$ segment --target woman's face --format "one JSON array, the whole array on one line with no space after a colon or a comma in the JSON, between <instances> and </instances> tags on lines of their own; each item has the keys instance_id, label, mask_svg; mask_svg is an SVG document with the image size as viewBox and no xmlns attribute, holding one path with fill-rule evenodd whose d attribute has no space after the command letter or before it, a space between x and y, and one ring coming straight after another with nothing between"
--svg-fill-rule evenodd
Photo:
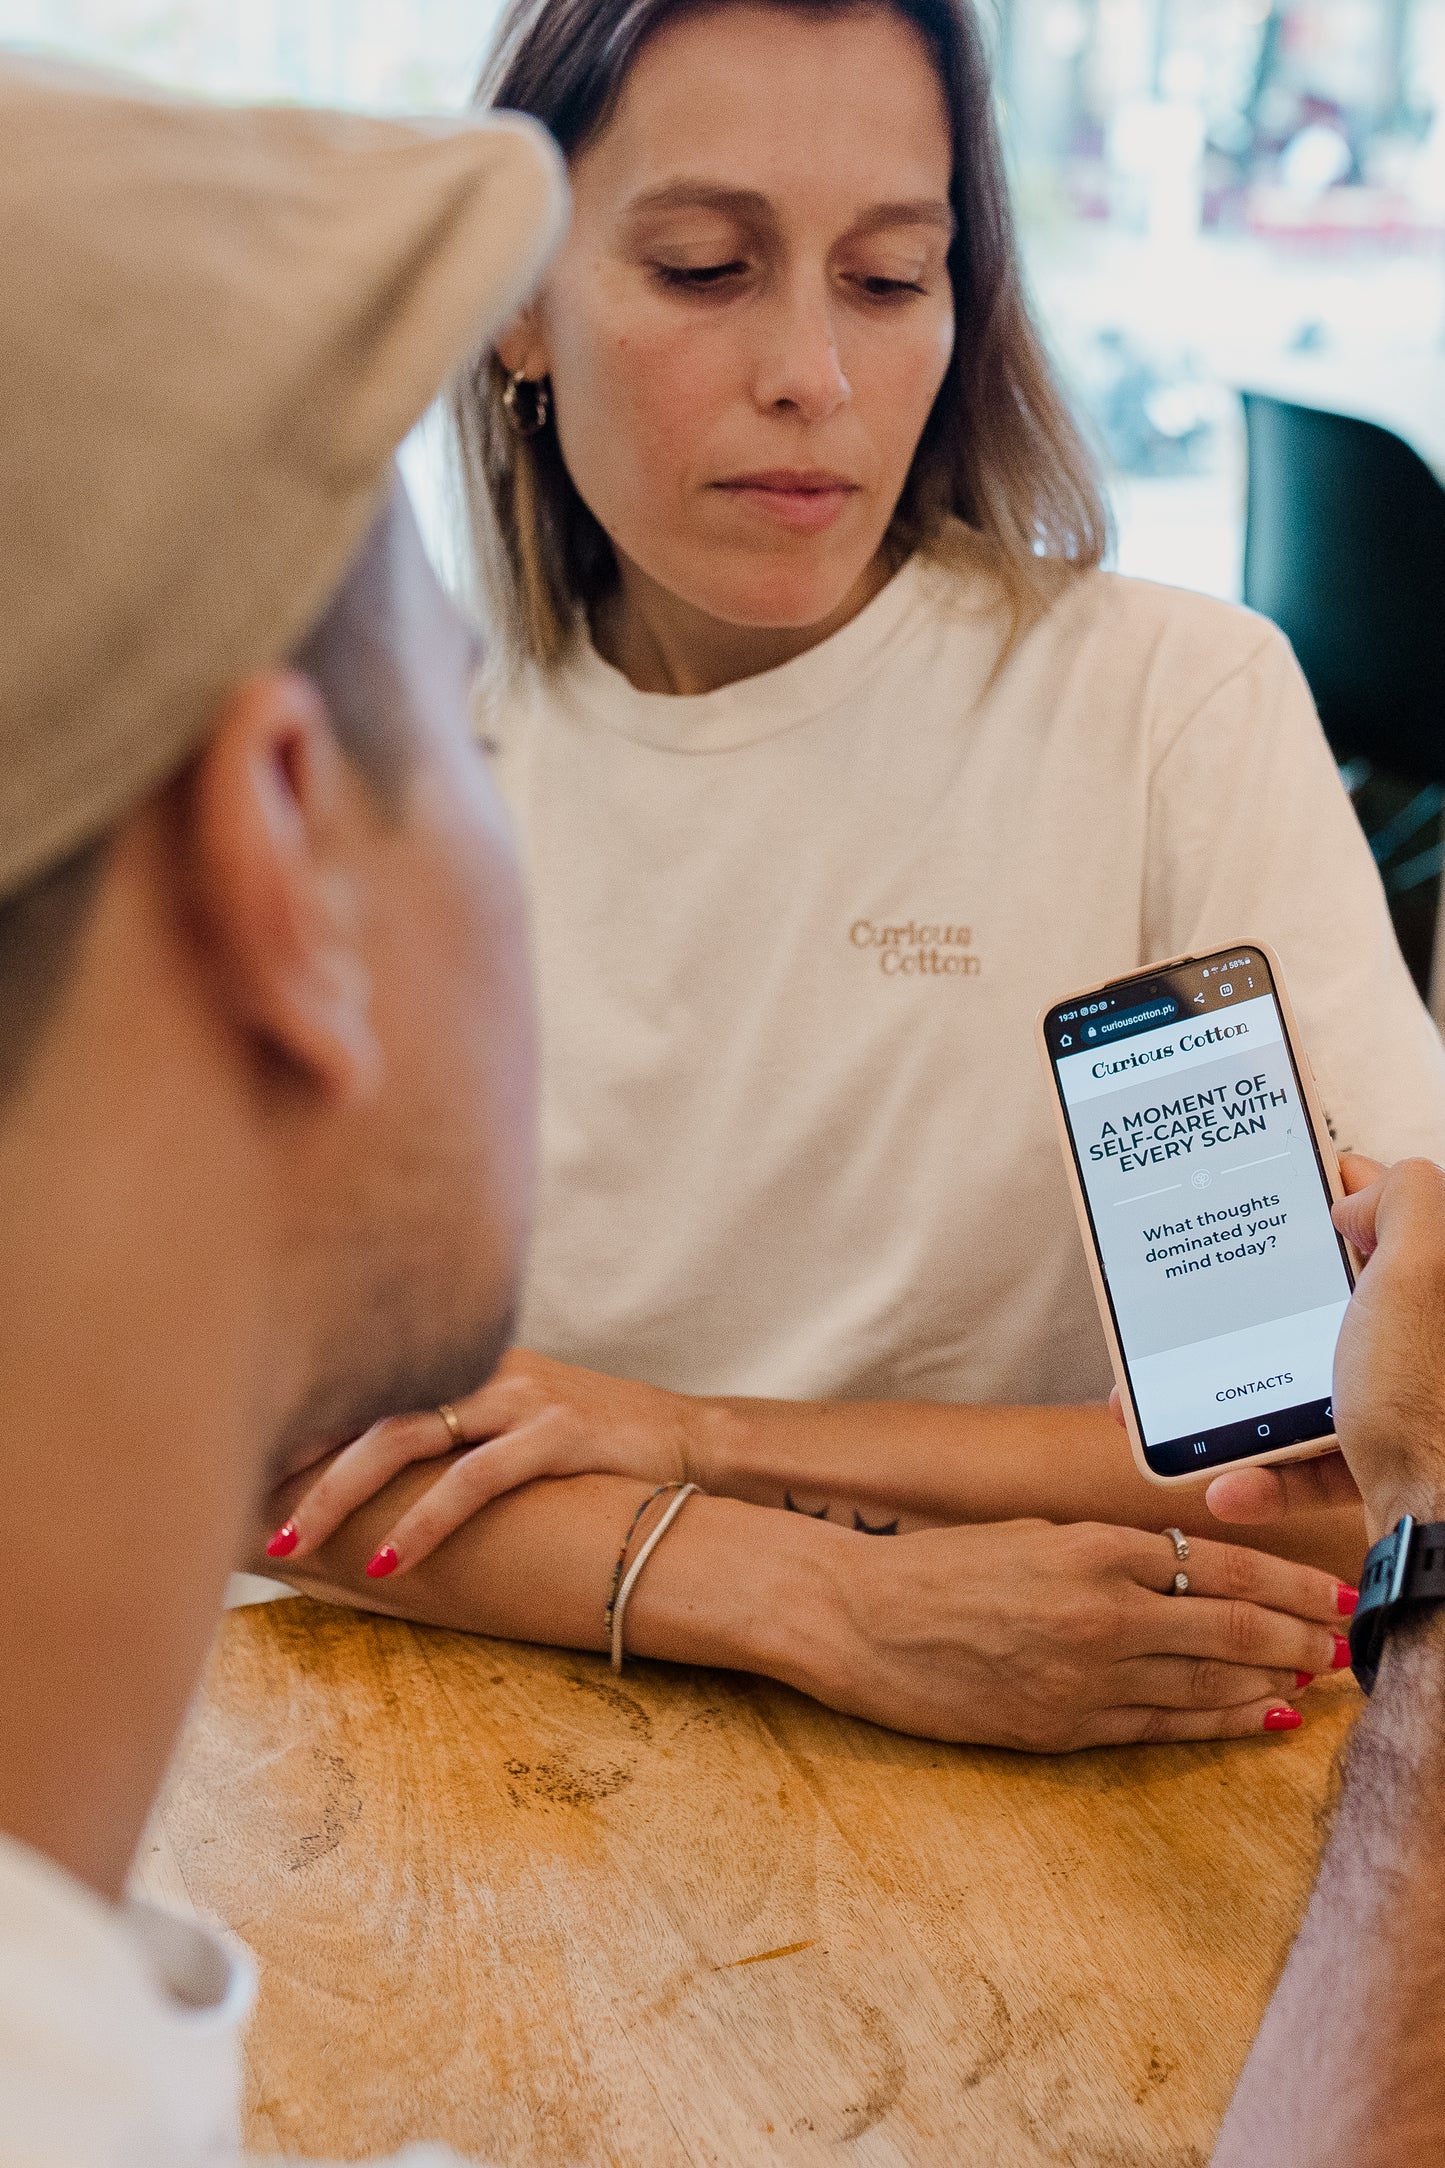
<instances>
[{"instance_id":1,"label":"woman's face","mask_svg":"<svg viewBox=\"0 0 1445 2168\"><path fill-rule=\"evenodd\" d=\"M742 2L666 26L641 52L611 122L573 164L574 222L539 302L502 348L507 366L550 375L563 454L578 491L616 545L626 584L630 566L693 608L735 626L809 627L835 612L873 567L951 353L954 324L949 274L951 145L947 105L927 47L914 28L884 9L820 18Z\"/></svg>"}]
</instances>

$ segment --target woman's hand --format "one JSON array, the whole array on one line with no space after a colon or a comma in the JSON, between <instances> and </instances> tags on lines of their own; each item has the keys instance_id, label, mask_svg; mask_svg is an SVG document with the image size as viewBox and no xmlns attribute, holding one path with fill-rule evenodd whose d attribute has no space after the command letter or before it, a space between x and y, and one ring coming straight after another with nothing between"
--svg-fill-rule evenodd
<instances>
[{"instance_id":1,"label":"woman's hand","mask_svg":"<svg viewBox=\"0 0 1445 2168\"><path fill-rule=\"evenodd\" d=\"M1287 1700L1314 1676L1349 1661L1341 1634L1340 1582L1317 1570L1222 1542L1191 1540L1186 1596L1168 1595L1179 1567L1171 1538L1124 1527L1023 1522L930 1531L880 1541L839 1534L826 1596L814 1612L802 1661L778 1674L832 1706L907 1733L1034 1751L1057 1752L1102 1745L1225 1738L1296 1727L1300 1719Z\"/></svg>"},{"instance_id":2,"label":"woman's hand","mask_svg":"<svg viewBox=\"0 0 1445 2168\"><path fill-rule=\"evenodd\" d=\"M691 1413L701 1404L670 1392L563 1364L523 1350L507 1354L491 1382L452 1406L463 1439L469 1446L389 1531L367 1570L376 1579L413 1567L472 1516L505 1492L539 1478L604 1472L657 1484L690 1481ZM269 1557L300 1559L314 1551L356 1510L410 1464L457 1453L457 1442L443 1416L434 1409L380 1422L336 1456L268 1545Z\"/></svg>"}]
</instances>

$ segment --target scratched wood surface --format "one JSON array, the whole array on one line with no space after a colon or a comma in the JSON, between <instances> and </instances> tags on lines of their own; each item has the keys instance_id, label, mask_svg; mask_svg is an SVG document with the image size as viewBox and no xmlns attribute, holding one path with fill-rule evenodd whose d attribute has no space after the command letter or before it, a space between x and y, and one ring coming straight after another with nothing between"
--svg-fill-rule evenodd
<instances>
[{"instance_id":1,"label":"scratched wood surface","mask_svg":"<svg viewBox=\"0 0 1445 2168\"><path fill-rule=\"evenodd\" d=\"M263 1987L248 2053L250 2143L258 2150L365 2159L426 2135L505 2168L851 2162L874 2168L1194 2167L1202 2163L1310 1887L1337 1752L1359 1703L1347 1679L1312 1689L1302 1732L1277 1740L1040 1760L913 1741L834 1715L779 1687L730 1676L637 1663L615 1682L602 1659L430 1631L300 1600L230 1613L141 1868L144 1882L238 1931L258 1956Z\"/></svg>"}]
</instances>

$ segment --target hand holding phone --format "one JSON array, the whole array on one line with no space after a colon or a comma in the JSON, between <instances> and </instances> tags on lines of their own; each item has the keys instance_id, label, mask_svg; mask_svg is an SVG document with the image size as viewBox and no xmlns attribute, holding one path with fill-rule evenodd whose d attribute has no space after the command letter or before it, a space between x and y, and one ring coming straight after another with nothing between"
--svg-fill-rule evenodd
<instances>
[{"instance_id":1,"label":"hand holding phone","mask_svg":"<svg viewBox=\"0 0 1445 2168\"><path fill-rule=\"evenodd\" d=\"M1382 1534L1407 1510L1424 1523L1445 1515L1445 1170L1419 1158L1389 1168L1352 1156L1341 1163L1348 1199L1335 1216L1363 1265L1358 1296L1342 1329L1335 1362L1341 1451L1293 1468L1228 1471L1212 1482L1206 1501L1217 1519L1244 1524L1363 1503L1371 1534Z\"/></svg>"},{"instance_id":2,"label":"hand holding phone","mask_svg":"<svg viewBox=\"0 0 1445 2168\"><path fill-rule=\"evenodd\" d=\"M1181 958L1066 998L1040 1016L1039 1041L1051 1082L1076 1203L1134 1456L1143 1474L1163 1484L1204 1478L1244 1459L1271 1463L1319 1453L1334 1443L1332 1385L1334 1349L1353 1285L1353 1262L1329 1215L1342 1190L1334 1151L1274 955L1262 943L1245 943L1209 956Z\"/></svg>"}]
</instances>

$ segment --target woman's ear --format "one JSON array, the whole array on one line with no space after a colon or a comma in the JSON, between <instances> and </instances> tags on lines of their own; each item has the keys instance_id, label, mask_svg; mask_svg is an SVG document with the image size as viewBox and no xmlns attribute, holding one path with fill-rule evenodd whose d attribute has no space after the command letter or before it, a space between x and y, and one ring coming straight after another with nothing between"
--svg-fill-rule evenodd
<instances>
[{"instance_id":1,"label":"woman's ear","mask_svg":"<svg viewBox=\"0 0 1445 2168\"><path fill-rule=\"evenodd\" d=\"M498 359L510 375L520 374L529 379L539 379L550 374L550 356L536 304L528 304L507 326L494 344Z\"/></svg>"}]
</instances>

